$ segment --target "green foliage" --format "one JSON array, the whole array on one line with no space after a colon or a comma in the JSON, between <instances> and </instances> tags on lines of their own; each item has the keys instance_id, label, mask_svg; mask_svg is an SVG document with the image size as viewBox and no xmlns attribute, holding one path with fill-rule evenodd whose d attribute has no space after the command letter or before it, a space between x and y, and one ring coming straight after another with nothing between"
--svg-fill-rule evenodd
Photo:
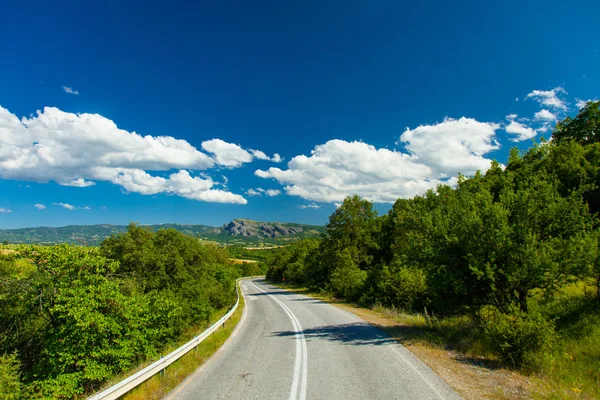
<instances>
[{"instance_id":1,"label":"green foliage","mask_svg":"<svg viewBox=\"0 0 600 400\"><path fill-rule=\"evenodd\" d=\"M417 267L413 267L404 265L400 262L396 261L389 265L383 265L377 272L373 279L372 289L364 295L360 303L367 304L383 304L404 310L420 310L424 308L428 305L427 296L427 276L425 271Z\"/></svg>"},{"instance_id":2,"label":"green foliage","mask_svg":"<svg viewBox=\"0 0 600 400\"><path fill-rule=\"evenodd\" d=\"M18 400L22 398L22 386L20 381L19 362L16 353L11 354L0 356L0 398L7 400Z\"/></svg>"},{"instance_id":3,"label":"green foliage","mask_svg":"<svg viewBox=\"0 0 600 400\"><path fill-rule=\"evenodd\" d=\"M515 306L511 306L507 313L493 313L487 321L484 329L491 346L503 363L516 367L522 368L530 372L540 369L540 354L548 353L555 339L554 325L538 313L525 313Z\"/></svg>"},{"instance_id":4,"label":"green foliage","mask_svg":"<svg viewBox=\"0 0 600 400\"><path fill-rule=\"evenodd\" d=\"M573 140L585 145L600 141L600 101L590 101L579 113L575 118L568 117L564 120L558 123L553 133L553 139L558 143Z\"/></svg>"},{"instance_id":5,"label":"green foliage","mask_svg":"<svg viewBox=\"0 0 600 400\"><path fill-rule=\"evenodd\" d=\"M380 305L411 312L434 314L443 318L477 320L484 310L496 310L493 321L479 333L489 338L493 350L504 364L532 370L540 366L536 353L545 351L555 333L546 315L530 309L532 296L549 303L566 287L576 282L590 282L596 286L596 297L600 301L600 236L597 217L600 210L600 142L598 134L600 123L599 102L590 102L575 119L568 118L558 124L551 143L543 141L521 154L518 149L512 149L506 168L494 161L485 174L478 173L470 178L459 176L457 188L442 185L422 196L397 200L387 215L378 217L370 202L356 196L348 197L331 216L322 240L301 257L292 257L301 244L267 260L267 278L277 281L291 281L319 290L325 290L340 298L366 305Z\"/></svg>"},{"instance_id":6,"label":"green foliage","mask_svg":"<svg viewBox=\"0 0 600 400\"><path fill-rule=\"evenodd\" d=\"M337 251L332 258L332 271L330 281L328 286L328 290L338 297L351 300L356 300L360 295L364 285L367 275L366 271L360 269L355 262L356 257L349 248Z\"/></svg>"},{"instance_id":7,"label":"green foliage","mask_svg":"<svg viewBox=\"0 0 600 400\"><path fill-rule=\"evenodd\" d=\"M31 396L45 398L72 398L91 393L112 377L130 370L146 359L152 359L168 344L177 340L188 326L208 320L214 311L231 305L235 298L235 280L242 271L230 262L226 250L215 246L202 245L198 240L171 229L154 232L131 224L127 233L109 238L100 248L88 248L63 245L48 247L22 247L17 254L0 256L0 354L17 352L22 373L21 381Z\"/></svg>"}]
</instances>

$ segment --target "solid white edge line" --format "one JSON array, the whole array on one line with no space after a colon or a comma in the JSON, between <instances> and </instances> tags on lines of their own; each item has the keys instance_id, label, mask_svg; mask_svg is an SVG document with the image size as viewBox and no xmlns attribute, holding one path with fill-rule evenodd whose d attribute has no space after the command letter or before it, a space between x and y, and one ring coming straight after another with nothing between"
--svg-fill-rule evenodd
<instances>
[{"instance_id":1,"label":"solid white edge line","mask_svg":"<svg viewBox=\"0 0 600 400\"><path fill-rule=\"evenodd\" d=\"M289 400L305 400L306 396L307 382L307 350L306 341L300 322L290 309L281 301L277 298L255 285L253 281L249 281L256 289L265 294L276 302L281 307L291 320L295 332L296 344L296 356L293 379ZM300 392L298 395L298 386L300 382Z\"/></svg>"},{"instance_id":2,"label":"solid white edge line","mask_svg":"<svg viewBox=\"0 0 600 400\"><path fill-rule=\"evenodd\" d=\"M290 315L294 318L299 329L299 334L295 335L299 338L302 345L302 372L301 377L302 379L299 399L302 400L306 399L307 383L307 374L308 376L307 367L308 364L307 359L308 358L307 351L307 346L305 336L300 322L290 309L283 302L278 299L274 299L278 301L281 306L288 310Z\"/></svg>"}]
</instances>

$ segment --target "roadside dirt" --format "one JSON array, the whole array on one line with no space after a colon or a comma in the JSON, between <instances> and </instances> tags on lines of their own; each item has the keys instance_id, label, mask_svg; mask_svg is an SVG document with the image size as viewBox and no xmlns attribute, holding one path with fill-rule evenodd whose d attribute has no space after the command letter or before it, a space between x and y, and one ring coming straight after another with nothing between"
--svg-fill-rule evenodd
<instances>
[{"instance_id":1,"label":"roadside dirt","mask_svg":"<svg viewBox=\"0 0 600 400\"><path fill-rule=\"evenodd\" d=\"M495 368L482 360L476 360L470 359L455 351L432 347L407 340L402 333L406 328L393 319L373 310L354 307L346 304L329 302L334 305L353 313L372 324L377 326L401 343L427 365L466 400L489 399L530 399L531 384L527 377L505 369Z\"/></svg>"}]
</instances>

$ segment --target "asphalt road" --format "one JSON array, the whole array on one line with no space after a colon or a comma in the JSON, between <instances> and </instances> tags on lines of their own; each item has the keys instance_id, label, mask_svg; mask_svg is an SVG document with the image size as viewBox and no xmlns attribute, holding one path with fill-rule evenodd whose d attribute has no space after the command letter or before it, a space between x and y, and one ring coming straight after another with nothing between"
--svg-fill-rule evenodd
<instances>
[{"instance_id":1,"label":"asphalt road","mask_svg":"<svg viewBox=\"0 0 600 400\"><path fill-rule=\"evenodd\" d=\"M316 399L328 400L343 399L461 399L440 378L402 346L382 332L351 313L317 300L271 286L261 279L243 280L241 286L246 302L242 319L230 338L215 355L170 394L167 399L187 400L198 399L288 399L293 400Z\"/></svg>"}]
</instances>

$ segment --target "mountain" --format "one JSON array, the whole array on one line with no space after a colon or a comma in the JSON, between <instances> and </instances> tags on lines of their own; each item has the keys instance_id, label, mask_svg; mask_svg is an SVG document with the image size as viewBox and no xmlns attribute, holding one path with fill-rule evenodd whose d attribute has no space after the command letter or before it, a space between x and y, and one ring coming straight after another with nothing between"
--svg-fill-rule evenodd
<instances>
[{"instance_id":1,"label":"mountain","mask_svg":"<svg viewBox=\"0 0 600 400\"><path fill-rule=\"evenodd\" d=\"M221 227L214 227L202 225L167 224L147 225L153 230L172 228L188 235L197 237L207 241L212 241L224 244L251 245L262 244L284 244L304 238L319 237L324 230L325 227L291 223L271 222L262 222L245 219L235 219ZM124 233L127 229L126 225L117 225L103 224L101 225L73 225L62 227L43 227L12 229L0 229L0 242L35 244L73 243L77 244L98 245L107 237L113 234Z\"/></svg>"}]
</instances>

